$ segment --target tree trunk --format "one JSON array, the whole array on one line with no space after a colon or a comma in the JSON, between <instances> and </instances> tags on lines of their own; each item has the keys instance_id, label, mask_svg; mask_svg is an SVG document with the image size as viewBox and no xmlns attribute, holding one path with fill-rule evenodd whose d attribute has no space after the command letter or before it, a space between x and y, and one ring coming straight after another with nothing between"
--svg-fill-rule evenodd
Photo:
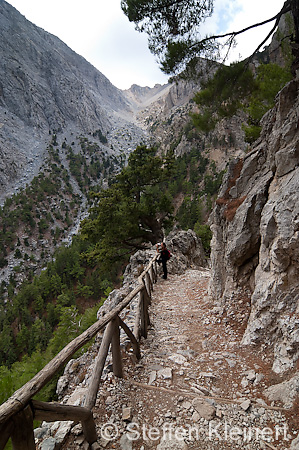
<instances>
[{"instance_id":1,"label":"tree trunk","mask_svg":"<svg viewBox=\"0 0 299 450\"><path fill-rule=\"evenodd\" d=\"M148 237L150 241L153 245L158 242L163 240L163 233L162 229L161 224L157 219L156 217L152 216L145 216L147 217L143 217L144 224L151 230L151 234Z\"/></svg>"}]
</instances>

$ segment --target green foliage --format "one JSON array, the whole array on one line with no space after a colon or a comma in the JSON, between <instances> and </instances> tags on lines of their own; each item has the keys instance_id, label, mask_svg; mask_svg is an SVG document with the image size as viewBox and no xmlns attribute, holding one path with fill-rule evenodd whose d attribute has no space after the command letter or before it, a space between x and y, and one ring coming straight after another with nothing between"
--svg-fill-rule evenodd
<instances>
[{"instance_id":1,"label":"green foliage","mask_svg":"<svg viewBox=\"0 0 299 450\"><path fill-rule=\"evenodd\" d=\"M212 14L213 8L213 1L209 0L183 0L170 2L163 0L158 1L146 0L122 0L121 5L124 12L127 16L129 20L135 22L136 28L140 31L147 32L149 37L149 49L162 60L162 70L167 73L171 73L177 70L187 61L198 54L198 26L208 17ZM211 41L206 43L201 43L200 48L202 52L209 49L214 45Z\"/></svg>"},{"instance_id":2,"label":"green foliage","mask_svg":"<svg viewBox=\"0 0 299 450\"><path fill-rule=\"evenodd\" d=\"M67 308L75 308L76 303L80 303L82 297L95 301L108 290L108 286L112 283L114 274L112 269L109 274L97 268L91 272L81 255L90 247L90 243L76 238L70 247L62 247L56 251L54 259L41 274L33 279L32 283L28 282L23 284L17 294L13 294L14 284L10 284L10 294L11 302L6 302L5 307L0 305L0 363L10 366L24 354L30 355L38 350L44 351L47 347L55 329ZM101 289L101 283L105 281L104 285Z\"/></svg>"},{"instance_id":3,"label":"green foliage","mask_svg":"<svg viewBox=\"0 0 299 450\"><path fill-rule=\"evenodd\" d=\"M217 193L221 185L223 176L224 175L224 171L222 171L213 175L209 174L205 175L204 180L204 193L208 194L212 196Z\"/></svg>"},{"instance_id":4,"label":"green foliage","mask_svg":"<svg viewBox=\"0 0 299 450\"><path fill-rule=\"evenodd\" d=\"M94 244L93 250L86 252L87 261L97 261L106 268L110 267L111 263L115 261L120 261L133 250L143 247L144 242L157 242L161 237L161 230L170 218L171 210L171 199L168 194L163 193L162 186L169 176L171 169L171 160L167 158L162 158L155 156L155 149L140 145L129 157L128 165L116 176L112 185L107 189L98 193L93 193L94 204L91 214L91 218L83 221L81 233L83 237Z\"/></svg>"},{"instance_id":5,"label":"green foliage","mask_svg":"<svg viewBox=\"0 0 299 450\"><path fill-rule=\"evenodd\" d=\"M4 365L0 366L0 404L5 401L18 389L31 379L38 372L63 348L73 339L82 333L96 321L96 315L100 304L98 304L93 307L86 310L83 314L79 314L78 310L74 307L66 308L62 309L61 317L57 329L45 350L37 349L30 355L25 355L22 360L14 363L10 368ZM52 401L55 397L55 392L58 374L35 398L45 401ZM41 330L39 339L43 339L42 332L43 327L41 322L36 326Z\"/></svg>"},{"instance_id":6,"label":"green foliage","mask_svg":"<svg viewBox=\"0 0 299 450\"><path fill-rule=\"evenodd\" d=\"M172 1L164 0L121 0L121 6L130 21L135 23L137 30L148 34L148 43L150 51L159 57L162 69L165 73L176 74L184 72L184 76L195 76L199 58L224 60L235 43L235 38L246 30L238 30L222 35L201 35L202 23L213 14L213 0L176 0ZM294 52L298 44L298 9L295 0L286 0L281 9L275 17L269 18L268 22L274 22L273 33L277 28L282 15L291 11L296 26L291 40L295 41ZM258 19L256 24L252 24L249 28L253 28L260 25Z\"/></svg>"},{"instance_id":7,"label":"green foliage","mask_svg":"<svg viewBox=\"0 0 299 450\"><path fill-rule=\"evenodd\" d=\"M176 214L175 218L179 225L184 229L196 229L201 235L204 247L207 253L209 252L209 235L204 225L206 213L211 210L212 204L212 200L217 193L222 181L224 171L217 172L215 163L213 161L209 163L209 159L203 156L203 145L195 148L189 153L177 158L174 163L174 168L172 180L168 185L168 189L172 196L175 197L184 193L184 199Z\"/></svg>"},{"instance_id":8,"label":"green foliage","mask_svg":"<svg viewBox=\"0 0 299 450\"><path fill-rule=\"evenodd\" d=\"M251 125L247 126L243 125L243 127L242 127L245 133L245 141L249 143L252 143L258 139L260 135L262 127L258 125Z\"/></svg>"},{"instance_id":9,"label":"green foliage","mask_svg":"<svg viewBox=\"0 0 299 450\"><path fill-rule=\"evenodd\" d=\"M214 129L217 122L217 121L211 112L206 110L201 114L192 114L191 117L192 117L194 126L201 131L205 132L203 133L208 133Z\"/></svg>"},{"instance_id":10,"label":"green foliage","mask_svg":"<svg viewBox=\"0 0 299 450\"><path fill-rule=\"evenodd\" d=\"M244 62L240 63L235 63L229 66L220 66L216 72L214 77L209 79L202 87L202 90L195 95L194 99L201 111L199 114L192 114L193 124L200 130L206 133L214 129L217 122L223 118L230 117L234 115L242 106L247 97L252 91L254 84L254 78L252 72L246 68Z\"/></svg>"},{"instance_id":11,"label":"green foliage","mask_svg":"<svg viewBox=\"0 0 299 450\"><path fill-rule=\"evenodd\" d=\"M246 111L248 115L248 126L243 125L247 142L251 143L258 138L261 128L259 124L261 118L268 110L274 106L276 93L291 79L291 74L288 69L281 68L275 64L261 64L257 69L255 76L246 66L244 62L232 64L231 66L220 66L214 77L210 79L203 85L203 89L195 95L194 99L202 112L192 115L194 126L203 132L207 133L214 129L217 122L222 119L232 117L238 110L242 109Z\"/></svg>"},{"instance_id":12,"label":"green foliage","mask_svg":"<svg viewBox=\"0 0 299 450\"><path fill-rule=\"evenodd\" d=\"M189 196L185 196L184 200L177 213L176 218L180 224L182 228L186 230L193 229L196 222L202 220L202 202L200 198L196 197L197 198L192 198Z\"/></svg>"},{"instance_id":13,"label":"green foliage","mask_svg":"<svg viewBox=\"0 0 299 450\"><path fill-rule=\"evenodd\" d=\"M54 220L50 211L52 208L52 203L55 203L55 197L61 196L62 192L66 197L71 193L70 186L64 181L65 177L64 170L60 164L58 148L54 150L51 145L48 149L49 156L47 162L47 167L36 177L32 181L27 187L5 201L4 205L0 210L0 266L4 268L7 264L7 257L14 248L15 244L20 247L21 243L18 237L25 234L24 244L28 249L28 253L24 255L24 259L27 263L22 268L23 271L29 273L28 267L32 267L32 256L29 252L31 245L31 239L36 239L35 231L38 231L41 237L51 226ZM76 196L73 196L73 205L69 204L69 214L72 218L76 202ZM15 258L21 258L21 250L17 249L15 253ZM51 229L51 234L54 240L54 233ZM61 226L65 226L62 222Z\"/></svg>"},{"instance_id":14,"label":"green foliage","mask_svg":"<svg viewBox=\"0 0 299 450\"><path fill-rule=\"evenodd\" d=\"M108 141L106 136L102 133L101 129L97 129L99 130L96 130L93 134L94 137L98 137L98 139L99 139L101 143L106 144Z\"/></svg>"},{"instance_id":15,"label":"green foliage","mask_svg":"<svg viewBox=\"0 0 299 450\"><path fill-rule=\"evenodd\" d=\"M200 24L207 17L211 15L213 8L213 2L200 0L188 0L170 2L146 0L121 0L121 6L128 19L138 24L137 27L140 31L145 31L150 35L152 43L156 43L160 47L165 41L168 36L192 34L196 26Z\"/></svg>"},{"instance_id":16,"label":"green foliage","mask_svg":"<svg viewBox=\"0 0 299 450\"><path fill-rule=\"evenodd\" d=\"M210 252L210 242L212 238L212 234L211 230L209 226L205 224L201 224L200 222L196 222L194 228L195 233L198 235L201 240L204 249L207 254L211 253Z\"/></svg>"},{"instance_id":17,"label":"green foliage","mask_svg":"<svg viewBox=\"0 0 299 450\"><path fill-rule=\"evenodd\" d=\"M248 114L248 126L244 126L246 141L252 143L259 137L261 129L259 124L262 117L268 110L274 106L276 95L279 91L291 78L291 74L289 70L278 66L275 64L263 64L258 67L254 86L249 100L248 105L245 109Z\"/></svg>"}]
</instances>

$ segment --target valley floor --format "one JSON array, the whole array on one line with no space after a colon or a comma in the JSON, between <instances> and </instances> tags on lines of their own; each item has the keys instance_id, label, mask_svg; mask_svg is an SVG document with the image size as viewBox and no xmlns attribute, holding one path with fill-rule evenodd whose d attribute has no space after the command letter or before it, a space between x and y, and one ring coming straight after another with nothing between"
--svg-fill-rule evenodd
<instances>
[{"instance_id":1,"label":"valley floor","mask_svg":"<svg viewBox=\"0 0 299 450\"><path fill-rule=\"evenodd\" d=\"M187 270L183 275L170 275L168 281L161 280L155 285L150 313L151 325L148 338L141 343L142 359L136 363L131 352L125 358L124 368L125 374L124 379L116 379L111 372L101 384L94 413L96 419L100 448L128 450L135 449L179 450L212 449L289 449L298 429L298 418L295 410L285 410L277 403L271 405L264 395L265 387L278 382L273 379L270 356L258 349L240 347L240 343L248 312L248 300L240 298L236 300L238 314L225 314L213 305L207 293L209 270ZM86 448L80 425L77 425L63 448L68 450Z\"/></svg>"}]
</instances>

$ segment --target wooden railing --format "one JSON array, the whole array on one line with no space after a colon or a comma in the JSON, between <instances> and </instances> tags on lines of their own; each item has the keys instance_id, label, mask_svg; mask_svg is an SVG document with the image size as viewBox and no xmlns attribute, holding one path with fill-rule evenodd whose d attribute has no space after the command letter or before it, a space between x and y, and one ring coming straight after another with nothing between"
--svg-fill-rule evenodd
<instances>
[{"instance_id":1,"label":"wooden railing","mask_svg":"<svg viewBox=\"0 0 299 450\"><path fill-rule=\"evenodd\" d=\"M34 439L33 420L60 421L68 420L81 422L85 439L90 445L97 441L96 429L92 411L95 404L100 381L109 349L111 344L114 376L123 377L121 352L120 347L120 327L124 330L131 342L136 358L140 359L140 350L139 343L141 335L146 338L149 322L148 307L151 302L151 294L153 286L157 279L157 267L156 263L157 255L155 255L144 271L138 278L138 284L119 304L65 347L38 373L0 406L0 450L3 450L10 436L14 450L36 450ZM73 354L82 347L104 328L105 328L98 354L96 358L93 374L85 400L84 406L63 405L56 402L49 403L33 400L34 396L60 371ZM119 316L119 315L139 293L139 297L133 332Z\"/></svg>"}]
</instances>

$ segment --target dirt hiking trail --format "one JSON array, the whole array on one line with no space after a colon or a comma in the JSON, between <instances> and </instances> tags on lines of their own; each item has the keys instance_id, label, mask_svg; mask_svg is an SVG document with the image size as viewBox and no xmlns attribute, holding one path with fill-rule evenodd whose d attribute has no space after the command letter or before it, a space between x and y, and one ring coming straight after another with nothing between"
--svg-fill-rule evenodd
<instances>
[{"instance_id":1,"label":"dirt hiking trail","mask_svg":"<svg viewBox=\"0 0 299 450\"><path fill-rule=\"evenodd\" d=\"M124 356L124 379L115 378L112 372L106 373L100 387L94 413L99 439L93 448L129 450L166 449L182 450L213 449L289 449L298 429L296 409L285 410L277 403L271 404L264 394L264 389L275 382L271 369L271 359L265 350L239 346L249 312L248 299L236 298L232 310L227 312L214 305L207 292L210 274L208 269L194 270L189 269L182 275L170 275L167 280L159 279L154 288L150 314L151 324L148 333L148 338L141 341L141 358L138 362L130 350ZM87 448L79 424L63 449Z\"/></svg>"}]
</instances>

